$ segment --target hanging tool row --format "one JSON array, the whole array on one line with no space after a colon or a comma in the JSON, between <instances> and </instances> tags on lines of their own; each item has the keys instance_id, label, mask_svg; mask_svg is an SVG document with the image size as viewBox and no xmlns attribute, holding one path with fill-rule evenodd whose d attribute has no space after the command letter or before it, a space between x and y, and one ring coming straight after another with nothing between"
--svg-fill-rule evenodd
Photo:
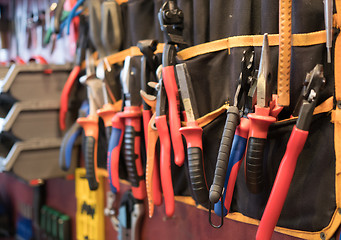
<instances>
[{"instance_id":1,"label":"hanging tool row","mask_svg":"<svg viewBox=\"0 0 341 240\"><path fill-rule=\"evenodd\" d=\"M82 61L85 57L86 74L78 79L86 86L88 99L83 105L76 123L66 133L62 148L60 162L64 170L70 166L70 149L82 127L85 135L83 140L86 175L90 190L96 190L99 184L98 173L100 167L107 168L112 194L120 192L119 177L120 160L124 162L134 198L138 200L148 199L150 218L153 214L154 206L162 204L162 192L164 197L166 215L171 217L175 210L171 164L172 158L177 166L182 166L186 161L193 196L197 203L211 210L209 217L212 227L222 227L223 217L229 214L236 180L241 165L244 158L246 186L252 194L261 193L264 187L263 164L269 126L276 121L283 107L277 104L277 96L274 92L274 80L270 74L271 61L268 34L264 35L262 50L258 70L255 66L255 56L252 47L244 52L241 61L241 71L232 105L228 107L226 121L222 136L212 185L209 186L205 174L203 136L203 130L197 121L199 117L195 94L187 64L178 62L176 56L178 51L186 47L183 37L183 14L174 1L166 1L159 12L159 21L166 40L162 56L155 53L158 44L156 40L145 40L138 43L142 57L127 56L122 64L111 65L106 55L117 52L121 41L120 18L116 16L117 6L112 2L114 8L105 7L112 13L100 14L100 7L95 0L89 4L89 19L82 18L79 32L78 47L75 66L64 88L61 100L60 123L61 129L65 129L65 118L70 91L81 71ZM325 83L322 65L317 65L306 77L300 100L293 115L298 121L293 130L257 234L257 239L269 239L276 224L288 191L297 160L306 140L314 109L322 87ZM211 220L211 211L213 203L216 215L221 216L221 225L215 226ZM106 21L112 22L114 29L112 37L108 34ZM96 49L100 59L95 58L94 49ZM146 152L146 170L143 160ZM90 26L88 33L85 28L86 24ZM103 148L107 154L103 158ZM187 143L187 152L183 147ZM159 152L157 145L159 138Z\"/></svg>"}]
</instances>

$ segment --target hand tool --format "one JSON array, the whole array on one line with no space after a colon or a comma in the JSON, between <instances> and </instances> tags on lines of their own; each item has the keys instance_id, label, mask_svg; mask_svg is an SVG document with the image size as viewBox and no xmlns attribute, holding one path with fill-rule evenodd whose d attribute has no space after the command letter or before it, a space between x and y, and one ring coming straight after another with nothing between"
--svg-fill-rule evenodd
<instances>
[{"instance_id":1,"label":"hand tool","mask_svg":"<svg viewBox=\"0 0 341 240\"><path fill-rule=\"evenodd\" d=\"M101 36L101 1L99 0L90 0L92 1L87 1L88 5L89 15L89 25L90 37L91 41L95 47L98 52L100 57L102 57L106 56L105 50L102 43Z\"/></svg>"},{"instance_id":2,"label":"hand tool","mask_svg":"<svg viewBox=\"0 0 341 240\"><path fill-rule=\"evenodd\" d=\"M108 62L106 58L104 58L98 65L96 69L96 76L97 78L102 80L102 88L104 100L104 104L101 109L97 110L97 114L103 119L105 128L106 128L106 135L108 143L111 135L112 122L112 119L116 112L118 112L121 108L121 106L115 107L111 102L111 101L116 102L116 98L110 100L108 96L108 91L110 91L111 92L105 81L105 71L104 62ZM106 66L108 67L108 71L111 71L111 68L109 64ZM112 92L110 95L112 96Z\"/></svg>"},{"instance_id":3,"label":"hand tool","mask_svg":"<svg viewBox=\"0 0 341 240\"><path fill-rule=\"evenodd\" d=\"M109 179L110 186L113 193L116 193L120 191L119 178L119 164L121 145L123 140L124 126L124 119L122 118L121 117L119 113L116 113L112 119L112 128L108 146L108 155L107 162L108 166L107 167L109 175L108 179Z\"/></svg>"},{"instance_id":4,"label":"hand tool","mask_svg":"<svg viewBox=\"0 0 341 240\"><path fill-rule=\"evenodd\" d=\"M158 91L156 102L156 108L155 123L160 141L160 168L161 182L165 203L165 208L167 216L172 216L174 213L174 194L172 181L171 170L171 143L170 138L167 121L166 108L167 101L163 78L160 78L157 86L156 87Z\"/></svg>"},{"instance_id":5,"label":"hand tool","mask_svg":"<svg viewBox=\"0 0 341 240\"><path fill-rule=\"evenodd\" d=\"M140 240L140 234L144 210L144 206L142 201L134 199L133 194L128 190L122 197L120 205L118 217L119 223L118 240Z\"/></svg>"},{"instance_id":6,"label":"hand tool","mask_svg":"<svg viewBox=\"0 0 341 240\"><path fill-rule=\"evenodd\" d=\"M70 93L75 81L79 74L81 69L81 64L82 62L85 58L85 50L87 46L88 42L88 27L85 21L86 21L84 17L80 17L80 22L79 35L78 44L75 57L75 66L71 72L63 88L61 95L60 102L59 121L60 129L64 131L66 127L65 122L66 114L68 110L68 105L69 97Z\"/></svg>"},{"instance_id":7,"label":"hand tool","mask_svg":"<svg viewBox=\"0 0 341 240\"><path fill-rule=\"evenodd\" d=\"M83 127L85 135L85 164L87 173L86 177L88 180L90 189L95 191L98 187L97 164L98 131L98 122L99 120L96 111L100 106L103 106L103 100L102 81L96 78L94 73L95 71L94 66L95 66L93 57L88 49L86 55L86 76L82 76L80 79L81 82L85 82L87 87L87 91L89 103L89 115L84 118L78 118L77 122Z\"/></svg>"},{"instance_id":8,"label":"hand tool","mask_svg":"<svg viewBox=\"0 0 341 240\"><path fill-rule=\"evenodd\" d=\"M132 190L133 194L136 199L144 199L146 195L145 183L143 170L142 165L140 148L141 134L141 99L139 93L139 89L134 77L134 69L131 64L131 57L127 56L124 62L124 66L121 72L121 83L123 91L124 110L122 114L120 114L124 119L124 124L125 126L123 142L124 140L124 157L127 168L128 174L128 179L132 186Z\"/></svg>"},{"instance_id":9,"label":"hand tool","mask_svg":"<svg viewBox=\"0 0 341 240\"><path fill-rule=\"evenodd\" d=\"M180 133L185 137L187 144L187 150L188 162L189 174L194 195L195 200L200 204L206 207L208 206L209 201L208 197L209 195L204 168L204 162L202 148L202 133L203 131L196 121L199 115L198 116L196 101L194 94L190 76L186 64L176 64L176 70L177 78L179 83L182 101L185 109L187 121L186 127L180 128Z\"/></svg>"},{"instance_id":10,"label":"hand tool","mask_svg":"<svg viewBox=\"0 0 341 240\"><path fill-rule=\"evenodd\" d=\"M60 149L59 160L59 165L62 170L67 171L68 171L71 165L72 157L72 151L76 140L81 133L82 127L75 121L74 123L64 135L61 145ZM79 110L78 114L78 118L85 117L89 114L89 105L87 101L84 101L81 106Z\"/></svg>"},{"instance_id":11,"label":"hand tool","mask_svg":"<svg viewBox=\"0 0 341 240\"><path fill-rule=\"evenodd\" d=\"M109 217L112 225L114 229L118 232L119 230L119 222L117 218L116 213L114 206L114 205L116 198L116 194L111 191L108 191L107 194L107 204L105 210L104 208L104 212L105 216Z\"/></svg>"},{"instance_id":12,"label":"hand tool","mask_svg":"<svg viewBox=\"0 0 341 240\"><path fill-rule=\"evenodd\" d=\"M214 179L210 189L210 199L211 203L215 203L214 210L217 215L221 217L226 216L229 210L230 203L232 199L233 192L236 179L241 162L245 152L249 128L249 119L247 118L247 114L252 111L252 103L253 93L249 91L256 83L254 76L254 51L250 49L244 51L241 63L241 71L234 99L234 105L229 107L227 111L227 116L218 155ZM225 199L225 203L222 204L222 201L218 201L220 198Z\"/></svg>"},{"instance_id":13,"label":"hand tool","mask_svg":"<svg viewBox=\"0 0 341 240\"><path fill-rule=\"evenodd\" d=\"M309 133L309 129L315 107L320 94L321 89L325 84L325 79L323 75L323 66L319 64L307 75L304 84L305 85L302 92L303 99L296 124L293 128L287 146L286 151L280 164L272 190L259 226L256 237L257 240L266 240L271 239L272 234L279 217L285 201L295 169L298 158L304 146Z\"/></svg>"},{"instance_id":14,"label":"hand tool","mask_svg":"<svg viewBox=\"0 0 341 240\"><path fill-rule=\"evenodd\" d=\"M154 205L161 205L162 201L161 195L160 176L160 171L157 153L156 148L157 141L159 137L155 122L156 114L156 106L157 100L156 96L149 94L142 90L140 92L142 99L151 107L153 114L148 124L148 137L147 152L146 175L146 188L148 201L149 213L150 219L153 215L154 211ZM159 85L154 82L149 82L148 86L158 90ZM161 78L162 65L160 65L157 70L158 79L162 79ZM172 209L168 207L168 201L166 201L165 206L166 209ZM168 141L170 146L170 141L168 130L167 131ZM160 147L160 152L163 152L162 145ZM169 158L167 154L167 158L170 162L170 156ZM169 195L165 194L166 199ZM171 150L169 146L169 151ZM173 192L173 190L170 191Z\"/></svg>"},{"instance_id":15,"label":"hand tool","mask_svg":"<svg viewBox=\"0 0 341 240\"><path fill-rule=\"evenodd\" d=\"M106 54L108 55L112 54L116 52L120 49L122 43L123 37L122 35L123 31L123 26L121 13L120 6L115 0L107 0L102 3L101 8L101 39L103 46L106 50Z\"/></svg>"},{"instance_id":16,"label":"hand tool","mask_svg":"<svg viewBox=\"0 0 341 240\"><path fill-rule=\"evenodd\" d=\"M147 87L148 82L151 81L151 73L153 76L153 81L156 81L157 57L154 54L155 51L158 43L156 40L142 40L144 41L139 41L137 45L143 54L141 58L141 89L148 94L151 94L151 88ZM145 142L147 145L148 139L148 124L152 115L151 108L142 98L143 110L143 122L145 137Z\"/></svg>"},{"instance_id":17,"label":"hand tool","mask_svg":"<svg viewBox=\"0 0 341 240\"><path fill-rule=\"evenodd\" d=\"M250 126L247 147L245 162L245 167L246 183L250 192L255 194L261 192L263 188L263 161L264 151L267 135L268 128L270 124L276 121L276 118L270 115L270 109L269 105L271 98L270 59L270 53L268 39L268 35L264 33L264 37L262 51L257 79L257 103L255 106L255 112L247 115L250 120Z\"/></svg>"},{"instance_id":18,"label":"hand tool","mask_svg":"<svg viewBox=\"0 0 341 240\"><path fill-rule=\"evenodd\" d=\"M326 39L327 57L327 62L330 63L331 63L331 58L332 40L332 35L333 17L333 0L324 0L324 15L326 34Z\"/></svg>"},{"instance_id":19,"label":"hand tool","mask_svg":"<svg viewBox=\"0 0 341 240\"><path fill-rule=\"evenodd\" d=\"M278 78L277 82L278 96L278 104L281 106L289 106L290 102L290 77L291 55L291 38L292 30L291 32L292 23L291 25L292 0L280 0L279 3L279 44L278 67Z\"/></svg>"},{"instance_id":20,"label":"hand tool","mask_svg":"<svg viewBox=\"0 0 341 240\"><path fill-rule=\"evenodd\" d=\"M161 29L164 33L166 41L164 48L162 59L162 63L163 67L162 71L163 81L167 95L169 108L169 114L171 137L174 153L174 161L180 167L184 161L184 149L181 135L179 131L181 126L179 109L180 105L178 90L178 87L176 81L174 69L176 52L176 45L180 48L185 45L182 35L183 25L183 13L176 5L174 1L166 1L161 8L158 14Z\"/></svg>"},{"instance_id":21,"label":"hand tool","mask_svg":"<svg viewBox=\"0 0 341 240\"><path fill-rule=\"evenodd\" d=\"M155 102L156 101L155 97L151 95L153 91L152 88L147 86L149 82L157 82L158 80L157 74L158 62L158 58L154 53L156 49L158 42L155 40L143 40L138 42L137 46L138 46L143 55L141 59L141 86L142 92L147 93L143 96L147 97L151 96ZM161 205L162 201L159 170L158 163L158 158L155 151L155 144L158 136L154 133L154 138L153 145L150 149L154 148L154 156L151 156L154 162L152 170L153 197L153 201L155 205ZM155 130L149 130L149 123L152 116L152 112L151 107L145 102L142 96L142 101L143 109L142 113L144 130L145 144L147 151L147 160L148 158L148 154L149 132L151 131L155 132ZM161 69L159 73L161 74ZM154 109L155 111L155 104ZM147 162L148 165L148 159Z\"/></svg>"}]
</instances>

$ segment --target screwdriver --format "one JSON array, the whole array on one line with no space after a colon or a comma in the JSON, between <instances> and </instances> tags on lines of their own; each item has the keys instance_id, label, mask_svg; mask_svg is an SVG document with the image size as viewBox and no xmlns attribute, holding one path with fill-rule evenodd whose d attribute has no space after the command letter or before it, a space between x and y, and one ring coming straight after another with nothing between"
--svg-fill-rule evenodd
<instances>
[{"instance_id":1,"label":"screwdriver","mask_svg":"<svg viewBox=\"0 0 341 240\"><path fill-rule=\"evenodd\" d=\"M330 63L331 63L331 57L332 39L332 31L333 13L333 0L324 0L324 16L325 20L326 38L327 57L327 62Z\"/></svg>"}]
</instances>

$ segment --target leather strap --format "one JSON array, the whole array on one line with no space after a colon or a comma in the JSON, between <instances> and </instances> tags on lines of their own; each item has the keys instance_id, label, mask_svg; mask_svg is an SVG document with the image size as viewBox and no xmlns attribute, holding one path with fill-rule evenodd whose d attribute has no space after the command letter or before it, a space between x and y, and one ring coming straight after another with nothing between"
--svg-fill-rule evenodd
<instances>
[{"instance_id":1,"label":"leather strap","mask_svg":"<svg viewBox=\"0 0 341 240\"><path fill-rule=\"evenodd\" d=\"M278 67L278 77L277 84L278 104L281 106L289 106L290 102L290 77L291 55L291 18L292 0L280 0L279 3L279 44Z\"/></svg>"},{"instance_id":2,"label":"leather strap","mask_svg":"<svg viewBox=\"0 0 341 240\"><path fill-rule=\"evenodd\" d=\"M233 48L238 47L262 46L263 40L263 35L245 35L241 36L235 36L206 43L187 48L177 53L177 57L182 60L186 60L194 57L209 53ZM309 46L314 45L321 44L326 42L326 32L323 30L309 33L297 34L292 34L292 46ZM268 37L270 46L279 46L279 34L269 34Z\"/></svg>"}]
</instances>

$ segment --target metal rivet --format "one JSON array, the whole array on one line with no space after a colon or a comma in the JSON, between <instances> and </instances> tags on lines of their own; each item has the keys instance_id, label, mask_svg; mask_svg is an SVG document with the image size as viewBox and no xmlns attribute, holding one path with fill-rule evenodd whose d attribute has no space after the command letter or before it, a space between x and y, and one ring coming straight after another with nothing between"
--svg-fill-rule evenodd
<instances>
[{"instance_id":1,"label":"metal rivet","mask_svg":"<svg viewBox=\"0 0 341 240\"><path fill-rule=\"evenodd\" d=\"M341 208L338 208L338 213L341 214Z\"/></svg>"},{"instance_id":2,"label":"metal rivet","mask_svg":"<svg viewBox=\"0 0 341 240\"><path fill-rule=\"evenodd\" d=\"M320 238L323 240L325 240L326 237L324 232L321 232L320 234Z\"/></svg>"},{"instance_id":3,"label":"metal rivet","mask_svg":"<svg viewBox=\"0 0 341 240\"><path fill-rule=\"evenodd\" d=\"M341 101L339 101L341 100L337 101L337 106L340 110L341 108Z\"/></svg>"}]
</instances>

